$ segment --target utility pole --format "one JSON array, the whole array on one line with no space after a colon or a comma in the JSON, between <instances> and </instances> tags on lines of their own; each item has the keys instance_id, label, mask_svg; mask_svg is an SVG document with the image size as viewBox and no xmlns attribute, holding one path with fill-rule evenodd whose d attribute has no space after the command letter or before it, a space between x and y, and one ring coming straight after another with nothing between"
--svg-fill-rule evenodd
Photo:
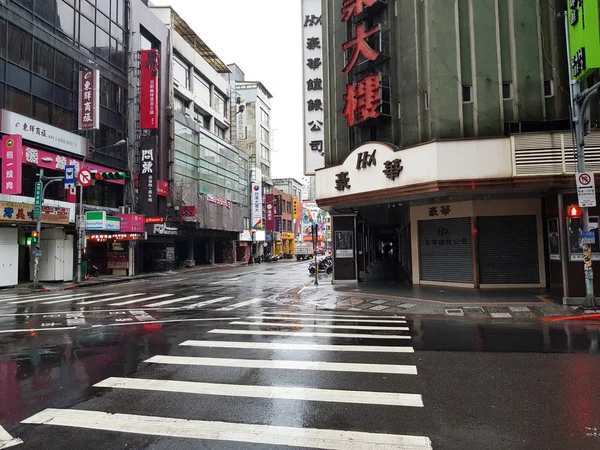
<instances>
[{"instance_id":1,"label":"utility pole","mask_svg":"<svg viewBox=\"0 0 600 450\"><path fill-rule=\"evenodd\" d=\"M39 247L41 244L41 222L43 202L46 190L50 184L64 180L64 177L44 177L44 169L40 168L38 183L43 185L41 192L39 202L39 214L36 213L35 204L34 207L34 212L37 216L36 230L37 232L37 246L33 249L34 257L34 272L32 289L39 289L40 286L39 281L39 272L41 251ZM43 184L45 180L47 183Z\"/></svg>"},{"instance_id":2,"label":"utility pole","mask_svg":"<svg viewBox=\"0 0 600 450\"><path fill-rule=\"evenodd\" d=\"M317 250L318 238L318 225L319 224L315 223L312 225L313 245L314 256L315 270L315 278L314 285L318 285L319 266Z\"/></svg>"}]
</instances>

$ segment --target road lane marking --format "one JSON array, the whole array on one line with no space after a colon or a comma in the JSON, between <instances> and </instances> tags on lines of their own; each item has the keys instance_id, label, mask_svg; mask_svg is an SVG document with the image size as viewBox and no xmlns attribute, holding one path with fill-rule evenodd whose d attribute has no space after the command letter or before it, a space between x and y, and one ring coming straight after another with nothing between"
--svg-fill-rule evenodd
<instances>
[{"instance_id":1,"label":"road lane marking","mask_svg":"<svg viewBox=\"0 0 600 450\"><path fill-rule=\"evenodd\" d=\"M242 335L252 335L275 336L307 337L328 337L351 338L384 339L382 340L391 339L395 340L400 339L411 339L411 337L406 335L391 335L369 334L358 334L336 333L312 332L289 332L249 330L219 329L209 330L208 333Z\"/></svg>"},{"instance_id":2,"label":"road lane marking","mask_svg":"<svg viewBox=\"0 0 600 450\"><path fill-rule=\"evenodd\" d=\"M12 313L0 314L0 317L30 316L45 315L49 314L49 312L36 312L38 313L30 312L23 312L21 313ZM116 312L123 313L123 309L92 310L86 311L80 308L79 312L86 314L94 314L110 312ZM144 308L144 310L170 310L175 311L183 309L179 307L168 307L166 308ZM64 311L56 312L52 311L52 314L66 314L74 312L72 311Z\"/></svg>"},{"instance_id":3,"label":"road lane marking","mask_svg":"<svg viewBox=\"0 0 600 450\"><path fill-rule=\"evenodd\" d=\"M20 329L4 330L0 330L0 333L7 333L28 332L50 331L55 331L70 330L78 328L74 326L67 326L69 327L65 327L43 328L34 328Z\"/></svg>"},{"instance_id":4,"label":"road lane marking","mask_svg":"<svg viewBox=\"0 0 600 450\"><path fill-rule=\"evenodd\" d=\"M354 322L373 323L387 323L406 324L406 320L390 320L368 319L349 319L327 318L309 318L305 317L275 316L250 316L245 319L264 320L299 320L306 321L329 322L349 322L356 323Z\"/></svg>"},{"instance_id":5,"label":"road lane marking","mask_svg":"<svg viewBox=\"0 0 600 450\"><path fill-rule=\"evenodd\" d=\"M197 298L202 297L202 295L193 295L191 296L183 297L171 300L168 300L147 305L145 306L152 307L156 307L160 306L167 305L184 301Z\"/></svg>"},{"instance_id":6,"label":"road lane marking","mask_svg":"<svg viewBox=\"0 0 600 450\"><path fill-rule=\"evenodd\" d=\"M173 296L175 294L160 294L162 295L158 295L141 299L136 299L122 302L114 303L110 304L110 306L120 306L132 304L157 299Z\"/></svg>"},{"instance_id":7,"label":"road lane marking","mask_svg":"<svg viewBox=\"0 0 600 450\"><path fill-rule=\"evenodd\" d=\"M243 359L223 358L195 357L169 356L167 355L157 355L144 362L151 363L180 365L203 366L249 368L274 369L305 370L348 372L393 374L413 375L417 375L417 371L416 366L412 365L379 364L357 363L343 363L319 361L272 360Z\"/></svg>"},{"instance_id":8,"label":"road lane marking","mask_svg":"<svg viewBox=\"0 0 600 450\"><path fill-rule=\"evenodd\" d=\"M251 342L227 341L208 341L188 340L178 345L185 346L211 348L259 349L260 350L285 350L308 351L330 351L335 352L342 351L346 352L387 353L414 353L414 348L405 346L383 346L361 345L338 345L316 344L306 344Z\"/></svg>"},{"instance_id":9,"label":"road lane marking","mask_svg":"<svg viewBox=\"0 0 600 450\"><path fill-rule=\"evenodd\" d=\"M39 293L35 294L17 295L13 295L1 298L0 302L7 302L15 300L19 300L38 299L40 294L44 297L50 298L62 295L64 295L64 292L56 292L58 293L50 294L46 294L48 293L43 294Z\"/></svg>"},{"instance_id":10,"label":"road lane marking","mask_svg":"<svg viewBox=\"0 0 600 450\"><path fill-rule=\"evenodd\" d=\"M134 293L136 294L131 294L120 296L110 298L106 299L78 303L77 305L86 305L93 304L110 301L117 300L134 297L142 295L147 295L144 293Z\"/></svg>"},{"instance_id":11,"label":"road lane marking","mask_svg":"<svg viewBox=\"0 0 600 450\"><path fill-rule=\"evenodd\" d=\"M130 321L126 323L120 323L98 324L92 325L92 328L96 328L118 326L131 326L147 324L158 324L169 323L188 322L221 321L240 319L238 318L230 318L227 317L223 318L200 318L178 319L162 320L140 321Z\"/></svg>"},{"instance_id":12,"label":"road lane marking","mask_svg":"<svg viewBox=\"0 0 600 450\"><path fill-rule=\"evenodd\" d=\"M110 377L94 385L94 387L107 388L132 389L152 391L186 393L193 394L259 398L330 402L395 406L423 407L422 396L418 394L387 392L323 389L299 387L226 384L134 378Z\"/></svg>"},{"instance_id":13,"label":"road lane marking","mask_svg":"<svg viewBox=\"0 0 600 450\"><path fill-rule=\"evenodd\" d=\"M395 319L405 319L405 316L381 316L376 314L370 315L356 315L338 314L322 313L324 314L314 313L303 313L299 312L295 313L291 312L263 312L260 314L267 315L280 315L303 316L310 316L318 318L330 317L347 318L362 318Z\"/></svg>"},{"instance_id":14,"label":"road lane marking","mask_svg":"<svg viewBox=\"0 0 600 450\"><path fill-rule=\"evenodd\" d=\"M77 298L74 297L79 297L83 298L83 296L87 294L81 293L76 293L78 294L73 294L57 296L56 295L50 296L45 296L31 299L15 301L9 302L12 304L19 304L30 303L42 300L47 300L51 299L53 300L67 298L76 300Z\"/></svg>"},{"instance_id":15,"label":"road lane marking","mask_svg":"<svg viewBox=\"0 0 600 450\"><path fill-rule=\"evenodd\" d=\"M0 449L4 449L18 445L22 444L23 442L22 440L17 438L13 438L1 425L0 427Z\"/></svg>"},{"instance_id":16,"label":"road lane marking","mask_svg":"<svg viewBox=\"0 0 600 450\"><path fill-rule=\"evenodd\" d=\"M191 309L200 307L204 306L221 302L227 300L235 298L233 297L221 297L205 301L190 305L183 307L186 309Z\"/></svg>"},{"instance_id":17,"label":"road lane marking","mask_svg":"<svg viewBox=\"0 0 600 450\"><path fill-rule=\"evenodd\" d=\"M260 298L256 298L251 300L245 301L238 303L225 307L217 309L216 311L228 311L242 307L247 306L251 304L257 303L262 301L262 299Z\"/></svg>"},{"instance_id":18,"label":"road lane marking","mask_svg":"<svg viewBox=\"0 0 600 450\"><path fill-rule=\"evenodd\" d=\"M85 294L81 297L67 299L55 300L48 302L44 302L45 305L50 304L64 303L76 300L82 300L91 298L95 298L104 297L112 295L117 295L117 293L102 293L104 294L99 294L89 295Z\"/></svg>"},{"instance_id":19,"label":"road lane marking","mask_svg":"<svg viewBox=\"0 0 600 450\"><path fill-rule=\"evenodd\" d=\"M27 424L69 427L156 436L224 441L265 445L272 445L276 447L295 447L316 448L332 450L432 450L430 438L420 436L361 432L326 429L300 428L225 422L192 420L152 416L147 416L72 409L47 409L21 422Z\"/></svg>"},{"instance_id":20,"label":"road lane marking","mask_svg":"<svg viewBox=\"0 0 600 450\"><path fill-rule=\"evenodd\" d=\"M230 323L232 325L243 325L252 326L294 328L318 328L333 329L366 330L389 331L408 331L409 327L398 326L400 327L383 326L339 325L317 324L304 324L269 322L260 322L238 321Z\"/></svg>"}]
</instances>

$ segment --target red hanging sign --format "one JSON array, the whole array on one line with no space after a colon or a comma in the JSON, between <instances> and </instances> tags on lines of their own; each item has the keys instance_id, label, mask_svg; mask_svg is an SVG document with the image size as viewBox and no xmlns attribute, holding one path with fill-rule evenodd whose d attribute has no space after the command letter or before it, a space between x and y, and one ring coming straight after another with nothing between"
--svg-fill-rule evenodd
<instances>
[{"instance_id":1,"label":"red hanging sign","mask_svg":"<svg viewBox=\"0 0 600 450\"><path fill-rule=\"evenodd\" d=\"M159 59L159 53L157 49L145 50L141 51L140 86L140 129L157 129L158 125L159 105L158 99Z\"/></svg>"},{"instance_id":2,"label":"red hanging sign","mask_svg":"<svg viewBox=\"0 0 600 450\"><path fill-rule=\"evenodd\" d=\"M99 70L85 70L79 72L79 90L78 113L78 130L84 130L99 129L99 115L99 96L100 82Z\"/></svg>"},{"instance_id":3,"label":"red hanging sign","mask_svg":"<svg viewBox=\"0 0 600 450\"><path fill-rule=\"evenodd\" d=\"M272 194L265 195L266 211L266 230L271 231L275 230L274 229L274 195Z\"/></svg>"},{"instance_id":4,"label":"red hanging sign","mask_svg":"<svg viewBox=\"0 0 600 450\"><path fill-rule=\"evenodd\" d=\"M8 135L3 137L0 143L0 155L2 158L2 181L1 194L18 195L22 193L22 166L23 160L22 135Z\"/></svg>"}]
</instances>

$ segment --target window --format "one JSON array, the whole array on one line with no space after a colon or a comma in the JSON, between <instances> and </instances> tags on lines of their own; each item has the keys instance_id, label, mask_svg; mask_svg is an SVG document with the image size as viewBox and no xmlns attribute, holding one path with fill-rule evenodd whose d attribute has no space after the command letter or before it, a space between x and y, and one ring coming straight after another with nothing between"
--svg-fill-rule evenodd
<instances>
[{"instance_id":1,"label":"window","mask_svg":"<svg viewBox=\"0 0 600 450\"><path fill-rule=\"evenodd\" d=\"M292 206L291 202L287 202L287 206L286 204L287 209L287 213L292 213Z\"/></svg>"},{"instance_id":2,"label":"window","mask_svg":"<svg viewBox=\"0 0 600 450\"><path fill-rule=\"evenodd\" d=\"M424 106L425 110L429 110L430 106L430 100L428 91L425 91L424 94Z\"/></svg>"},{"instance_id":3,"label":"window","mask_svg":"<svg viewBox=\"0 0 600 450\"><path fill-rule=\"evenodd\" d=\"M270 155L269 148L264 145L261 144L261 158L266 161L270 161Z\"/></svg>"},{"instance_id":4,"label":"window","mask_svg":"<svg viewBox=\"0 0 600 450\"><path fill-rule=\"evenodd\" d=\"M57 12L55 20L55 25L57 30L60 31L73 40L75 37L74 31L75 17L75 10L70 6L64 3L64 1L57 1Z\"/></svg>"},{"instance_id":5,"label":"window","mask_svg":"<svg viewBox=\"0 0 600 450\"><path fill-rule=\"evenodd\" d=\"M56 52L55 55L56 58L55 63L55 82L67 88L72 89L73 81L73 60L59 52Z\"/></svg>"},{"instance_id":6,"label":"window","mask_svg":"<svg viewBox=\"0 0 600 450\"><path fill-rule=\"evenodd\" d=\"M462 88L462 99L463 103L468 103L472 102L472 86L470 85L463 85Z\"/></svg>"},{"instance_id":7,"label":"window","mask_svg":"<svg viewBox=\"0 0 600 450\"><path fill-rule=\"evenodd\" d=\"M203 102L210 106L210 84L206 81L198 74L194 73L193 87L193 91L196 96L200 98Z\"/></svg>"},{"instance_id":8,"label":"window","mask_svg":"<svg viewBox=\"0 0 600 450\"><path fill-rule=\"evenodd\" d=\"M243 218L244 224L244 229L250 229L250 219L249 217L245 217Z\"/></svg>"},{"instance_id":9,"label":"window","mask_svg":"<svg viewBox=\"0 0 600 450\"><path fill-rule=\"evenodd\" d=\"M216 110L222 115L227 118L227 113L226 109L227 103L225 97L221 94L216 91L214 96L215 102L213 106L215 110Z\"/></svg>"},{"instance_id":10,"label":"window","mask_svg":"<svg viewBox=\"0 0 600 450\"><path fill-rule=\"evenodd\" d=\"M261 170L263 175L269 177L270 175L270 170L269 166L266 165L261 163Z\"/></svg>"},{"instance_id":11,"label":"window","mask_svg":"<svg viewBox=\"0 0 600 450\"><path fill-rule=\"evenodd\" d=\"M95 53L108 61L110 52L109 49L109 37L107 33L102 30L98 27L96 29L96 38Z\"/></svg>"},{"instance_id":12,"label":"window","mask_svg":"<svg viewBox=\"0 0 600 450\"><path fill-rule=\"evenodd\" d=\"M218 125L215 125L215 134L221 138L221 139L225 139L226 131L226 129Z\"/></svg>"},{"instance_id":13,"label":"window","mask_svg":"<svg viewBox=\"0 0 600 450\"><path fill-rule=\"evenodd\" d=\"M52 123L51 120L51 114L52 108L51 104L42 100L38 98L34 97L33 100L34 111L33 112L33 116L35 119L48 124Z\"/></svg>"},{"instance_id":14,"label":"window","mask_svg":"<svg viewBox=\"0 0 600 450\"><path fill-rule=\"evenodd\" d=\"M553 80L545 80L544 83L544 93L545 97L553 97L554 95L554 87Z\"/></svg>"},{"instance_id":15,"label":"window","mask_svg":"<svg viewBox=\"0 0 600 450\"><path fill-rule=\"evenodd\" d=\"M9 44L7 47L7 55L9 60L29 69L31 67L32 47L32 36L17 28L9 24L8 29L7 41Z\"/></svg>"},{"instance_id":16,"label":"window","mask_svg":"<svg viewBox=\"0 0 600 450\"><path fill-rule=\"evenodd\" d=\"M6 108L16 113L31 116L31 96L27 93L13 88L9 86L7 89Z\"/></svg>"},{"instance_id":17,"label":"window","mask_svg":"<svg viewBox=\"0 0 600 450\"><path fill-rule=\"evenodd\" d=\"M174 80L178 82L181 87L188 89L189 85L189 66L181 59L174 55L173 58L173 76Z\"/></svg>"},{"instance_id":18,"label":"window","mask_svg":"<svg viewBox=\"0 0 600 450\"><path fill-rule=\"evenodd\" d=\"M503 99L505 100L509 100L513 98L512 87L512 82L508 81L510 82L503 82L502 87Z\"/></svg>"},{"instance_id":19,"label":"window","mask_svg":"<svg viewBox=\"0 0 600 450\"><path fill-rule=\"evenodd\" d=\"M185 113L185 101L179 97L175 95L174 100L174 109L175 111L179 111L183 113Z\"/></svg>"},{"instance_id":20,"label":"window","mask_svg":"<svg viewBox=\"0 0 600 450\"><path fill-rule=\"evenodd\" d=\"M151 50L153 47L151 40L147 38L142 34L140 34L140 46L141 50ZM114 1L113 4L115 3Z\"/></svg>"},{"instance_id":21,"label":"window","mask_svg":"<svg viewBox=\"0 0 600 450\"><path fill-rule=\"evenodd\" d=\"M94 46L95 30L93 23L84 17L81 17L80 22L80 44L87 48L89 50L93 50ZM82 2L82 6L83 4L86 2Z\"/></svg>"},{"instance_id":22,"label":"window","mask_svg":"<svg viewBox=\"0 0 600 450\"><path fill-rule=\"evenodd\" d=\"M266 124L268 127L269 123L269 114L261 108L260 111L260 115L261 123Z\"/></svg>"},{"instance_id":23,"label":"window","mask_svg":"<svg viewBox=\"0 0 600 450\"><path fill-rule=\"evenodd\" d=\"M261 140L267 143L270 143L269 136L269 131L263 127L261 127Z\"/></svg>"},{"instance_id":24,"label":"window","mask_svg":"<svg viewBox=\"0 0 600 450\"><path fill-rule=\"evenodd\" d=\"M55 106L54 109L52 119L53 117L53 125L60 128L65 130L69 130L69 131L73 129L73 116L71 112L65 109Z\"/></svg>"},{"instance_id":25,"label":"window","mask_svg":"<svg viewBox=\"0 0 600 450\"><path fill-rule=\"evenodd\" d=\"M6 23L4 20L0 19L0 57L1 57L5 56L6 36Z\"/></svg>"}]
</instances>

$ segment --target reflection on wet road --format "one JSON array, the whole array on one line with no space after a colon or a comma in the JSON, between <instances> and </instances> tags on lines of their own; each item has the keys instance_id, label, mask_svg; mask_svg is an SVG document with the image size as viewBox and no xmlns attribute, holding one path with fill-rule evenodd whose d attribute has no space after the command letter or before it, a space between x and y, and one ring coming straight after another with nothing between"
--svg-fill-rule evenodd
<instances>
[{"instance_id":1,"label":"reflection on wet road","mask_svg":"<svg viewBox=\"0 0 600 450\"><path fill-rule=\"evenodd\" d=\"M218 276L189 277L153 285L140 283L93 290L76 297L26 302L27 298L0 301L0 372L0 423L10 436L24 440L18 448L246 449L307 448L351 449L583 449L600 448L600 401L594 381L600 378L599 327L574 323L476 321L445 318L323 311L298 304L297 292L308 282L303 264L279 265ZM150 305L189 297L178 302ZM267 269L278 276L265 276Z\"/></svg>"}]
</instances>

